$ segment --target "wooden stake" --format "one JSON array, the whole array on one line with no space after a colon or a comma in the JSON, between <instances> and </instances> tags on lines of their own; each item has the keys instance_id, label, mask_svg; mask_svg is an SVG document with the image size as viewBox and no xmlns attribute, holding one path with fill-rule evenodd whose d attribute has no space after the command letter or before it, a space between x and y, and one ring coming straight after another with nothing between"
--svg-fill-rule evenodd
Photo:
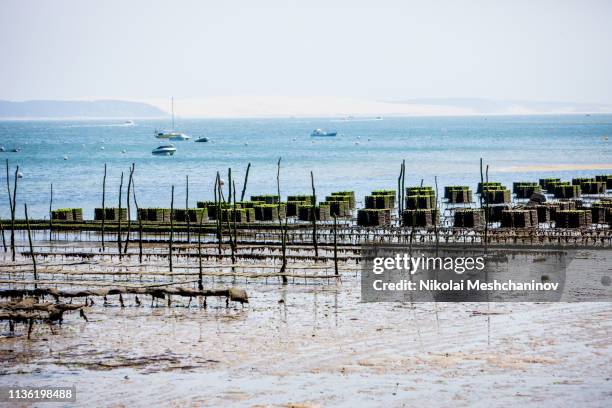
<instances>
[{"instance_id":1,"label":"wooden stake","mask_svg":"<svg viewBox=\"0 0 612 408\"><path fill-rule=\"evenodd\" d=\"M52 241L52 213L53 193L53 183L51 183L50 186L50 193L49 212L49 241Z\"/></svg>"},{"instance_id":2,"label":"wooden stake","mask_svg":"<svg viewBox=\"0 0 612 408\"><path fill-rule=\"evenodd\" d=\"M128 247L130 239L131 225L131 208L130 203L131 199L131 195L130 195L132 184L134 168L134 164L133 163L130 169L130 173L128 182L127 195L126 197L127 201L127 232L125 244L124 249L124 253L128 253Z\"/></svg>"},{"instance_id":3,"label":"wooden stake","mask_svg":"<svg viewBox=\"0 0 612 408\"><path fill-rule=\"evenodd\" d=\"M174 206L174 185L172 185L171 190L171 196L170 219L170 227L169 250L169 269L172 274L173 271L173 264L172 260L173 254L173 238L174 218L173 214Z\"/></svg>"},{"instance_id":4,"label":"wooden stake","mask_svg":"<svg viewBox=\"0 0 612 408\"><path fill-rule=\"evenodd\" d=\"M16 166L14 177L14 181L13 194L12 202L11 225L11 237L12 257L12 261L15 261L15 232L14 234L15 226L16 202L16 195L18 178L19 166Z\"/></svg>"},{"instance_id":5,"label":"wooden stake","mask_svg":"<svg viewBox=\"0 0 612 408\"><path fill-rule=\"evenodd\" d=\"M338 262L338 258L337 237L337 217L335 213L334 215L334 231L333 229L334 235L334 263L335 275L339 277Z\"/></svg>"},{"instance_id":6,"label":"wooden stake","mask_svg":"<svg viewBox=\"0 0 612 408\"><path fill-rule=\"evenodd\" d=\"M236 217L236 188L235 181L232 182L233 188L233 207L234 211L233 224L234 240L233 238L234 244L234 250L237 251L237 238Z\"/></svg>"},{"instance_id":7,"label":"wooden stake","mask_svg":"<svg viewBox=\"0 0 612 408\"><path fill-rule=\"evenodd\" d=\"M230 207L232 200L232 188L231 167L228 170L228 200L229 200L227 208L228 208L227 226L229 234L230 246L232 264L235 264L235 244L232 237L232 230L230 222L230 213L232 213L235 222L235 215L236 217L235 211L230 211ZM225 204L225 198L224 201Z\"/></svg>"},{"instance_id":8,"label":"wooden stake","mask_svg":"<svg viewBox=\"0 0 612 408\"><path fill-rule=\"evenodd\" d=\"M249 172L251 165L252 164L248 163L245 175L245 178L242 191L240 200L241 202L244 201L247 185L248 180Z\"/></svg>"},{"instance_id":9,"label":"wooden stake","mask_svg":"<svg viewBox=\"0 0 612 408\"><path fill-rule=\"evenodd\" d=\"M439 215L440 215L440 211L438 205L438 196L439 198L438 187L437 176L434 176L435 183L435 187L436 201L434 210L435 212L432 216L435 214L434 223L434 230L436 242L436 256L438 255L437 254L439 243L438 222L440 218Z\"/></svg>"},{"instance_id":10,"label":"wooden stake","mask_svg":"<svg viewBox=\"0 0 612 408\"><path fill-rule=\"evenodd\" d=\"M11 215L11 230L10 243L12 256L12 260L15 261L15 237L14 233L15 227L15 205L16 207L15 198L17 184L18 165L15 174L15 183L13 192L11 192L10 181L9 166L9 162L6 158L6 174L7 190L8 194L10 211Z\"/></svg>"},{"instance_id":11,"label":"wooden stake","mask_svg":"<svg viewBox=\"0 0 612 408\"><path fill-rule=\"evenodd\" d=\"M4 252L7 252L8 250L6 243L5 235L3 225L0 218L0 230L2 237L2 242L4 250Z\"/></svg>"},{"instance_id":12,"label":"wooden stake","mask_svg":"<svg viewBox=\"0 0 612 408\"><path fill-rule=\"evenodd\" d=\"M106 216L105 207L105 191L107 171L107 166L105 162L104 167L103 185L102 200L102 228L101 233L102 247L102 251L105 251L105 220Z\"/></svg>"},{"instance_id":13,"label":"wooden stake","mask_svg":"<svg viewBox=\"0 0 612 408\"><path fill-rule=\"evenodd\" d=\"M484 181L483 166L483 160L484 159L480 158L480 168L481 188L479 200L480 204L480 208L483 208L483 197L485 189ZM485 242L483 243L486 251L487 239L488 213L488 204L485 209L485 233L484 240Z\"/></svg>"},{"instance_id":14,"label":"wooden stake","mask_svg":"<svg viewBox=\"0 0 612 408\"><path fill-rule=\"evenodd\" d=\"M405 186L405 181L406 171L405 160L403 160L402 163L402 181L401 186L402 196L401 200L402 210L402 214L405 208L405 199L406 195Z\"/></svg>"},{"instance_id":15,"label":"wooden stake","mask_svg":"<svg viewBox=\"0 0 612 408\"><path fill-rule=\"evenodd\" d=\"M313 200L312 213L313 235L313 242L315 254L315 262L318 257L318 251L317 234L316 211L316 193L314 183L314 178L312 170L311 172L311 181Z\"/></svg>"},{"instance_id":16,"label":"wooden stake","mask_svg":"<svg viewBox=\"0 0 612 408\"><path fill-rule=\"evenodd\" d=\"M485 204L486 206L486 214L485 221L486 219L485 228L485 251L488 244L488 230L490 215L490 211L489 200L487 199ZM486 168L486 177L485 182L488 183L489 181L489 175L488 177L489 171L489 166L487 163Z\"/></svg>"},{"instance_id":17,"label":"wooden stake","mask_svg":"<svg viewBox=\"0 0 612 408\"><path fill-rule=\"evenodd\" d=\"M139 263L142 263L143 248L142 243L142 234L143 230L142 221L141 217L138 215L139 211L139 207L137 202L136 195L135 180L132 180L132 194L137 216L139 228ZM135 171L135 166L136 165L132 164L133 168L133 171Z\"/></svg>"},{"instance_id":18,"label":"wooden stake","mask_svg":"<svg viewBox=\"0 0 612 408\"><path fill-rule=\"evenodd\" d=\"M189 177L190 176L186 175L186 191L185 208L185 212L187 220L187 240L189 244L190 242L190 224L189 203Z\"/></svg>"},{"instance_id":19,"label":"wooden stake","mask_svg":"<svg viewBox=\"0 0 612 408\"><path fill-rule=\"evenodd\" d=\"M284 229L283 226L281 216L281 210L282 206L281 202L280 181L280 172L281 158L279 158L277 165L277 193L279 198L277 210L278 219L281 232L282 258L282 262L280 272L282 275L282 284L287 286L288 282L286 272L287 261L286 258L286 224Z\"/></svg>"},{"instance_id":20,"label":"wooden stake","mask_svg":"<svg viewBox=\"0 0 612 408\"><path fill-rule=\"evenodd\" d=\"M198 256L199 266L198 285L198 289L203 291L202 274L203 276L202 259L201 236L202 226L204 218L204 216L201 216L198 231Z\"/></svg>"},{"instance_id":21,"label":"wooden stake","mask_svg":"<svg viewBox=\"0 0 612 408\"><path fill-rule=\"evenodd\" d=\"M400 225L401 223L401 217L402 211L401 204L402 206L400 194L401 196L401 181L403 170L403 165L401 165L400 168L400 173L397 180L397 191L398 211L398 217Z\"/></svg>"},{"instance_id":22,"label":"wooden stake","mask_svg":"<svg viewBox=\"0 0 612 408\"><path fill-rule=\"evenodd\" d=\"M5 162L6 164L6 180L8 196L9 204L9 212L12 216L13 210L13 205L11 189L10 184L9 163L8 159L7 158ZM13 247L11 243L11 250L13 250ZM12 223L11 226L12 228Z\"/></svg>"},{"instance_id":23,"label":"wooden stake","mask_svg":"<svg viewBox=\"0 0 612 408\"><path fill-rule=\"evenodd\" d=\"M122 249L121 232L122 232L121 228L122 224L121 222L122 218L121 214L122 206L122 197L123 177L124 175L122 171L121 175L119 192L118 211L118 230L117 234L118 252L119 258L121 261L122 257Z\"/></svg>"},{"instance_id":24,"label":"wooden stake","mask_svg":"<svg viewBox=\"0 0 612 408\"><path fill-rule=\"evenodd\" d=\"M217 172L215 181L214 192L214 197L216 216L217 235L218 245L218 251L219 255L222 255L222 235L220 219L221 219L220 208L220 197L219 193L220 187L220 177L219 172Z\"/></svg>"},{"instance_id":25,"label":"wooden stake","mask_svg":"<svg viewBox=\"0 0 612 408\"><path fill-rule=\"evenodd\" d=\"M36 258L34 253L34 249L32 239L30 226L29 221L27 208L27 204L25 202L24 205L24 210L27 228L28 237L30 250L30 254L32 259L33 268L34 280L36 281L38 280L37 269ZM34 287L37 288L37 286L35 283Z\"/></svg>"}]
</instances>

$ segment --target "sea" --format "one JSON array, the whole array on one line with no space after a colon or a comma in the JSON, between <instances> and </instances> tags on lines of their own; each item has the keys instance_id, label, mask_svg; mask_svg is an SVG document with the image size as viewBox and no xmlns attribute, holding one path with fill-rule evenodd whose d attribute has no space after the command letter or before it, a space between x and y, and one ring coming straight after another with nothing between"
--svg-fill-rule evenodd
<instances>
[{"instance_id":1,"label":"sea","mask_svg":"<svg viewBox=\"0 0 612 408\"><path fill-rule=\"evenodd\" d=\"M564 180L612 173L612 115L548 115L535 116L407 117L361 118L177 119L176 129L191 136L190 141L172 142L177 150L173 157L157 157L150 152L161 143L154 136L154 130L168 128L168 120L134 120L133 126L117 120L0 120L0 145L6 150L0 153L0 215L4 220L10 215L6 187L5 159L9 164L12 187L14 170L19 166L20 176L17 187L17 216L22 217L25 202L31 219L48 219L51 183L53 187L53 208L80 207L86 218L92 218L95 207L101 207L104 165L107 164L106 207L118 206L121 173L124 178L123 207L125 200L130 165L135 164L134 184L139 207L171 207L171 186L175 187L175 207L195 207L198 200L212 200L216 173L220 172L227 195L229 168L240 199L247 165L251 164L245 196L277 193L277 162L281 160L280 185L281 195L312 194L311 171L319 201L333 191L354 190L358 201L374 189L396 189L402 161L406 163L405 186L438 186L441 193L445 185L468 185L475 188L480 179L480 158L489 166L489 180L501 182L510 188L514 181L535 181L543 177L558 177ZM339 133L337 137L310 137L311 132L318 128ZM187 176L189 180L189 199L186 203L186 186ZM201 137L210 138L207 143L195 143Z\"/></svg>"}]
</instances>

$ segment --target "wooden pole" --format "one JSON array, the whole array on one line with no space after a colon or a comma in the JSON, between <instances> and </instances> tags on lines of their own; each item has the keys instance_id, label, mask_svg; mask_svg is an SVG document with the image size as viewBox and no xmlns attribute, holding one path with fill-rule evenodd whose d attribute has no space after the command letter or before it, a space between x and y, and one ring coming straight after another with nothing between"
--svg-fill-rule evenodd
<instances>
[{"instance_id":1,"label":"wooden pole","mask_svg":"<svg viewBox=\"0 0 612 408\"><path fill-rule=\"evenodd\" d=\"M13 210L13 204L10 183L9 162L7 158L5 162L6 164L6 180L8 196L9 204L9 212L12 216ZM11 231L13 231L13 224L11 224ZM13 246L11 242L11 251L13 251Z\"/></svg>"},{"instance_id":2,"label":"wooden pole","mask_svg":"<svg viewBox=\"0 0 612 408\"><path fill-rule=\"evenodd\" d=\"M231 256L232 264L236 264L235 251L235 244L232 237L232 230L230 222L230 213L232 213L235 221L235 211L231 212L230 208L232 200L232 188L231 167L228 170L228 200L229 200L227 208L228 209L227 226L229 235L230 245ZM225 203L225 198L224 201Z\"/></svg>"},{"instance_id":3,"label":"wooden pole","mask_svg":"<svg viewBox=\"0 0 612 408\"><path fill-rule=\"evenodd\" d=\"M51 183L50 186L50 193L49 212L49 241L52 241L52 213L53 193L53 183Z\"/></svg>"},{"instance_id":4,"label":"wooden pole","mask_svg":"<svg viewBox=\"0 0 612 408\"><path fill-rule=\"evenodd\" d=\"M245 178L242 191L240 200L241 202L244 201L247 185L248 180L249 172L251 165L252 164L248 163L245 175Z\"/></svg>"},{"instance_id":5,"label":"wooden pole","mask_svg":"<svg viewBox=\"0 0 612 408\"><path fill-rule=\"evenodd\" d=\"M484 159L480 158L480 170L481 188L479 200L481 210L483 207L483 197L485 190L483 168L483 160ZM486 249L487 234L488 216L488 212L486 208L485 211L485 232L484 241L485 251Z\"/></svg>"},{"instance_id":6,"label":"wooden pole","mask_svg":"<svg viewBox=\"0 0 612 408\"><path fill-rule=\"evenodd\" d=\"M128 182L127 193L126 200L127 198L127 227L126 238L124 248L124 253L128 253L128 247L130 239L131 225L131 208L130 204L131 198L131 190L133 179L134 165L133 163L130 169L130 173Z\"/></svg>"},{"instance_id":7,"label":"wooden pole","mask_svg":"<svg viewBox=\"0 0 612 408\"><path fill-rule=\"evenodd\" d=\"M105 220L106 216L105 207L105 195L106 183L107 169L107 165L105 162L104 167L103 185L102 198L102 220L101 235L102 247L102 251L105 251Z\"/></svg>"},{"instance_id":8,"label":"wooden pole","mask_svg":"<svg viewBox=\"0 0 612 408\"><path fill-rule=\"evenodd\" d=\"M132 194L135 207L136 211L139 228L139 263L142 263L143 248L142 243L142 234L143 232L142 219L139 215L139 207L137 201L136 195L135 180L132 180ZM133 171L135 171L135 166L133 163Z\"/></svg>"},{"instance_id":9,"label":"wooden pole","mask_svg":"<svg viewBox=\"0 0 612 408\"><path fill-rule=\"evenodd\" d=\"M118 252L119 258L121 261L122 257L122 246L121 235L122 229L121 231L122 224L121 222L122 218L121 214L122 210L122 197L123 177L124 175L122 171L121 175L119 192L118 209L118 230L117 234Z\"/></svg>"},{"instance_id":10,"label":"wooden pole","mask_svg":"<svg viewBox=\"0 0 612 408\"><path fill-rule=\"evenodd\" d=\"M202 257L201 238L201 234L203 223L204 218L203 214L200 218L200 221L198 231L198 255L199 267L198 284L198 288L199 290L203 290L203 285L202 278L203 272Z\"/></svg>"},{"instance_id":11,"label":"wooden pole","mask_svg":"<svg viewBox=\"0 0 612 408\"><path fill-rule=\"evenodd\" d=\"M32 259L33 268L34 280L36 281L38 280L37 269L36 259L34 251L29 220L28 216L27 205L28 204L24 203L24 210L27 228L28 238L30 250L30 254ZM35 284L35 288L37 288L37 285Z\"/></svg>"},{"instance_id":12,"label":"wooden pole","mask_svg":"<svg viewBox=\"0 0 612 408\"><path fill-rule=\"evenodd\" d=\"M234 248L237 252L237 237L236 216L236 210L237 206L236 201L236 190L235 179L232 183L233 187L233 207L234 211L233 224L234 240L233 238L234 244Z\"/></svg>"},{"instance_id":13,"label":"wooden pole","mask_svg":"<svg viewBox=\"0 0 612 408\"><path fill-rule=\"evenodd\" d=\"M187 240L189 244L190 242L190 235L191 237L190 228L190 224L189 203L189 177L190 176L186 175L186 192L185 207L185 211L187 222Z\"/></svg>"},{"instance_id":14,"label":"wooden pole","mask_svg":"<svg viewBox=\"0 0 612 408\"><path fill-rule=\"evenodd\" d=\"M397 191L398 211L398 218L400 225L401 223L401 215L402 211L401 204L402 206L401 199L401 181L403 170L403 165L401 165L400 168L400 173L397 180Z\"/></svg>"},{"instance_id":15,"label":"wooden pole","mask_svg":"<svg viewBox=\"0 0 612 408\"><path fill-rule=\"evenodd\" d=\"M402 214L405 208L405 199L406 195L405 186L405 181L406 171L405 160L403 160L402 163L402 181L401 185L402 197L401 202L402 200Z\"/></svg>"},{"instance_id":16,"label":"wooden pole","mask_svg":"<svg viewBox=\"0 0 612 408\"><path fill-rule=\"evenodd\" d=\"M311 172L311 183L313 199L312 213L313 235L313 242L315 254L315 261L317 260L318 256L317 230L316 215L316 193L314 183L314 176L312 170Z\"/></svg>"},{"instance_id":17,"label":"wooden pole","mask_svg":"<svg viewBox=\"0 0 612 408\"><path fill-rule=\"evenodd\" d=\"M169 250L169 267L171 274L173 271L173 263L172 259L173 255L173 239L174 217L173 213L174 207L174 185L172 185L171 192L171 196L170 219L170 227Z\"/></svg>"},{"instance_id":18,"label":"wooden pole","mask_svg":"<svg viewBox=\"0 0 612 408\"><path fill-rule=\"evenodd\" d=\"M15 226L16 204L16 195L18 179L19 166L16 166L14 177L14 182L12 203L11 224L11 238L12 256L12 260L15 261Z\"/></svg>"},{"instance_id":19,"label":"wooden pole","mask_svg":"<svg viewBox=\"0 0 612 408\"><path fill-rule=\"evenodd\" d=\"M219 193L220 187L220 179L219 172L217 172L215 181L214 192L214 198L216 215L215 219L216 223L217 231L218 251L219 255L222 255L222 235L220 219L221 219L220 208L220 197Z\"/></svg>"},{"instance_id":20,"label":"wooden pole","mask_svg":"<svg viewBox=\"0 0 612 408\"><path fill-rule=\"evenodd\" d=\"M485 251L488 244L488 230L490 215L490 200L487 199L485 203L486 209L486 214L485 221L486 219L485 228ZM486 175L485 182L488 183L489 181L489 166L487 163L486 168Z\"/></svg>"},{"instance_id":21,"label":"wooden pole","mask_svg":"<svg viewBox=\"0 0 612 408\"><path fill-rule=\"evenodd\" d=\"M280 272L282 276L282 284L287 286L288 282L286 272L287 261L286 258L286 224L284 229L281 217L281 210L282 206L281 202L280 179L280 174L281 158L279 158L277 165L277 193L279 198L277 210L278 214L278 218L281 234L282 256L282 262Z\"/></svg>"},{"instance_id":22,"label":"wooden pole","mask_svg":"<svg viewBox=\"0 0 612 408\"><path fill-rule=\"evenodd\" d=\"M0 218L0 230L2 237L2 242L4 250L4 252L7 252L8 250L6 243L5 235L3 225Z\"/></svg>"},{"instance_id":23,"label":"wooden pole","mask_svg":"<svg viewBox=\"0 0 612 408\"><path fill-rule=\"evenodd\" d=\"M338 262L338 258L337 237L337 217L335 213L334 215L334 232L334 265L335 275L339 277Z\"/></svg>"},{"instance_id":24,"label":"wooden pole","mask_svg":"<svg viewBox=\"0 0 612 408\"><path fill-rule=\"evenodd\" d=\"M438 251L439 241L438 220L440 219L439 214L440 216L440 211L438 205L438 196L439 198L438 187L437 176L434 176L435 184L435 189L436 199L434 211L435 211L433 215L432 213L432 218L435 214L434 223L434 230L436 242L436 256Z\"/></svg>"},{"instance_id":25,"label":"wooden pole","mask_svg":"<svg viewBox=\"0 0 612 408\"><path fill-rule=\"evenodd\" d=\"M10 182L9 163L8 159L6 159L6 173L7 187L11 217L11 230L10 243L12 256L12 260L15 261L15 220L16 198L17 178L19 166L17 166L15 173L14 187L12 193L11 191Z\"/></svg>"}]
</instances>

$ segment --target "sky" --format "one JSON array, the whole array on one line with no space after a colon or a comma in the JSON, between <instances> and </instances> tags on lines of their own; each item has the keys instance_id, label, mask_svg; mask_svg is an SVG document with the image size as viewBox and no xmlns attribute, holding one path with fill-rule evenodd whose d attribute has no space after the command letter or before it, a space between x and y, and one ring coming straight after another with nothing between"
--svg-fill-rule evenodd
<instances>
[{"instance_id":1,"label":"sky","mask_svg":"<svg viewBox=\"0 0 612 408\"><path fill-rule=\"evenodd\" d=\"M0 0L0 100L112 98L134 100L202 99L232 101L260 101L264 98L302 98L342 98L346 101L398 101L416 98L470 97L495 99L612 104L612 1L385 1L318 1L203 1L64 1Z\"/></svg>"}]
</instances>

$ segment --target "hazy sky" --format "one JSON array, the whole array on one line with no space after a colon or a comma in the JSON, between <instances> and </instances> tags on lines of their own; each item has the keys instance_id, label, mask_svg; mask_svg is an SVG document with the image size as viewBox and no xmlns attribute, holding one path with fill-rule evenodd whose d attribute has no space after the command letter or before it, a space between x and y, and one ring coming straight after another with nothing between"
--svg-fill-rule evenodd
<instances>
[{"instance_id":1,"label":"hazy sky","mask_svg":"<svg viewBox=\"0 0 612 408\"><path fill-rule=\"evenodd\" d=\"M0 0L0 99L58 99L107 97L133 99L164 98L201 98L215 96L335 96L384 100L426 97L466 97L612 103L612 1L329 1L106 1L54 1Z\"/></svg>"}]
</instances>

